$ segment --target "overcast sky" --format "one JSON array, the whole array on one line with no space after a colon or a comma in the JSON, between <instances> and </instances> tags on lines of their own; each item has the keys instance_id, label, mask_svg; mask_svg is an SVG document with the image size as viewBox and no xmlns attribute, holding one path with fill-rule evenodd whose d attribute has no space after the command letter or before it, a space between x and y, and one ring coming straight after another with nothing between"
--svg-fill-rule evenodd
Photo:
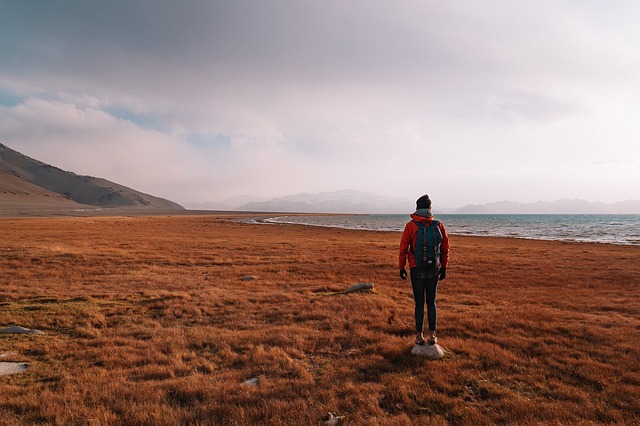
<instances>
[{"instance_id":1,"label":"overcast sky","mask_svg":"<svg viewBox=\"0 0 640 426\"><path fill-rule=\"evenodd\" d=\"M306 192L334 191L348 188L411 199L428 192L436 204L451 207L504 200L527 202L573 198L607 202L640 199L640 3L635 0L542 0L496 1L366 0L90 1L0 1L0 142L25 154L75 173L102 177L136 189L179 202L219 201L244 194L268 197Z\"/></svg>"}]
</instances>

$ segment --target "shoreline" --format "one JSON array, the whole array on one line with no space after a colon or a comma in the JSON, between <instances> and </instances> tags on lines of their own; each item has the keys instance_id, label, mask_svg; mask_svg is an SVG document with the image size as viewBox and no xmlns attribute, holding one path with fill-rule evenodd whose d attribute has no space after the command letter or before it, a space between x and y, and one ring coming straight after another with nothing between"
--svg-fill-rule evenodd
<instances>
[{"instance_id":1,"label":"shoreline","mask_svg":"<svg viewBox=\"0 0 640 426\"><path fill-rule=\"evenodd\" d=\"M184 218L195 217L223 218L239 223L263 225L277 225L300 226L360 232L369 232L398 234L403 230L375 229L308 223L282 222L271 222L270 219L286 216L304 217L379 216L398 216L396 215L358 214L342 213L315 213L273 212L206 210L165 210L143 209L124 209L68 210L57 211L49 209L14 212L0 209L0 221L17 219L61 219L84 218L110 218L133 217L141 218L166 217L180 217ZM448 229L448 235L458 237L502 239L526 241L555 242L570 244L592 244L625 247L640 247L639 243L603 241L588 241L570 238L538 238L526 236L480 234L455 232ZM622 215L592 215L596 216L624 216ZM520 216L518 215L504 215L508 216Z\"/></svg>"},{"instance_id":2,"label":"shoreline","mask_svg":"<svg viewBox=\"0 0 640 426\"><path fill-rule=\"evenodd\" d=\"M314 217L335 216L404 216L402 215L376 215L354 214L276 214L266 214L262 217L253 219L245 218L239 218L238 221L244 223L252 223L264 225L280 225L309 226L313 227L345 230L379 232L402 233L402 229L379 229L335 224L307 223L291 221L271 221L268 219L291 216L309 216ZM481 237L494 238L501 238L521 240L546 241L556 241L570 243L589 243L605 244L619 246L640 246L640 240L623 241L593 240L580 239L579 237L574 238L570 236L556 237L537 237L522 235L504 235L487 231L475 233L471 232L461 232L446 226L449 224L444 218L443 222L447 228L448 235L453 236ZM540 216L538 215L522 215L525 216ZM443 216L437 215L436 219ZM519 216L517 215L504 215L507 216ZM405 217L409 220L409 214ZM605 215L593 215L596 216L607 216ZM640 216L640 215L627 215L630 216ZM550 216L559 216L557 215L547 215ZM574 215L565 215L568 216L576 216ZM613 216L621 216L619 215L610 215Z\"/></svg>"}]
</instances>

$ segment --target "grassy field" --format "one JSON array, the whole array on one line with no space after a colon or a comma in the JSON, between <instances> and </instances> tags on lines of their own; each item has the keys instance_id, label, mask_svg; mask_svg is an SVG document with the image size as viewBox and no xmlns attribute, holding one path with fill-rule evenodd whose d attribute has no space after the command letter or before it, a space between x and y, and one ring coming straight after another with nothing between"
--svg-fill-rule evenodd
<instances>
[{"instance_id":1,"label":"grassy field","mask_svg":"<svg viewBox=\"0 0 640 426\"><path fill-rule=\"evenodd\" d=\"M421 424L640 424L640 247L451 236L451 263L438 294L440 344L449 351L443 360L431 361L410 355L414 334L410 285L397 277L396 262L400 234L228 222L217 216L0 219L0 328L17 325L44 331L44 335L0 335L0 353L8 360L30 363L26 373L0 377L0 424L121 425L235 424L318 425L329 411L344 416L344 424L400 425ZM374 292L330 295L363 280L376 283ZM242 383L257 376L257 387ZM253 281L240 280L251 274Z\"/></svg>"}]
</instances>

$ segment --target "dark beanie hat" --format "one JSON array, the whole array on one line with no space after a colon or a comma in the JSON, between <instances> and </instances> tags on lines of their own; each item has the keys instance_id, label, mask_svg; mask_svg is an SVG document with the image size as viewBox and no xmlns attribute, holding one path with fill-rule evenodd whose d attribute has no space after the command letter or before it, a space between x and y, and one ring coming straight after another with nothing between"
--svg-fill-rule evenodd
<instances>
[{"instance_id":1,"label":"dark beanie hat","mask_svg":"<svg viewBox=\"0 0 640 426\"><path fill-rule=\"evenodd\" d=\"M424 194L426 195L421 196L416 202L416 209L430 209L431 207L431 201L428 195Z\"/></svg>"}]
</instances>

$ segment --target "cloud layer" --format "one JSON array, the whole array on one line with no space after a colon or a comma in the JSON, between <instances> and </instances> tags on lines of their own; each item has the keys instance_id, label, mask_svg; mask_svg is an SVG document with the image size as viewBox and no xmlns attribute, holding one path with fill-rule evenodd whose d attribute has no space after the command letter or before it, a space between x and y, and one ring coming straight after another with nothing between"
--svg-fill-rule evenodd
<instances>
[{"instance_id":1,"label":"cloud layer","mask_svg":"<svg viewBox=\"0 0 640 426\"><path fill-rule=\"evenodd\" d=\"M609 202L637 197L639 152L640 72L640 33L630 17L640 11L635 2L617 1L601 5L575 1L509 2L339 1L308 2L276 0L267 2L229 1L204 2L118 1L99 4L76 1L54 1L36 5L28 2L3 2L0 17L0 136L2 142L29 155L79 173L96 175L177 201L215 201L246 193L267 196L350 188L409 198L426 191L449 206L509 199L525 202L569 197Z\"/></svg>"}]
</instances>

